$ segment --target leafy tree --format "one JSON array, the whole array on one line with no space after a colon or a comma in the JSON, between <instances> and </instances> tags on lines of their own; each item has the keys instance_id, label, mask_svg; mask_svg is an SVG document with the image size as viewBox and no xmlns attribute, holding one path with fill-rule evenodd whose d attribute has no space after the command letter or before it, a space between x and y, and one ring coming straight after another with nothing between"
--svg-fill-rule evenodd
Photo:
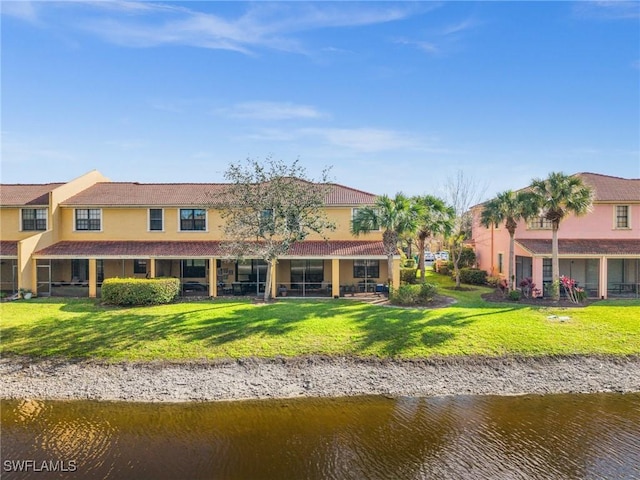
<instances>
[{"instance_id":1,"label":"leafy tree","mask_svg":"<svg viewBox=\"0 0 640 480\"><path fill-rule=\"evenodd\" d=\"M304 241L310 233L317 233L324 237L326 231L334 229L335 225L328 221L325 212L325 199L331 188L327 180L327 170L323 171L321 181L315 182L307 179L305 170L296 159L291 165L268 158L265 162L249 159L243 164L230 165L224 175L230 184L226 191L220 215L225 220L224 231L228 241L224 243L228 254L237 258L260 258L267 262L266 282L264 296L265 302L271 297L271 276L279 257L286 255L295 243Z\"/></svg>"},{"instance_id":2,"label":"leafy tree","mask_svg":"<svg viewBox=\"0 0 640 480\"><path fill-rule=\"evenodd\" d=\"M381 229L383 230L383 243L388 265L388 284L392 286L393 258L398 252L398 242L401 236L416 230L421 208L402 193L398 193L392 198L386 195L378 196L373 206L359 208L354 216L351 228L352 233L356 236Z\"/></svg>"},{"instance_id":3,"label":"leafy tree","mask_svg":"<svg viewBox=\"0 0 640 480\"><path fill-rule=\"evenodd\" d=\"M496 227L503 223L510 236L509 252L508 281L509 290L516 289L515 282L514 266L515 262L515 232L519 221L529 219L537 213L534 201L530 192L524 191L515 192L509 190L500 193L494 198L484 204L480 219L481 224L488 228L492 225Z\"/></svg>"},{"instance_id":4,"label":"leafy tree","mask_svg":"<svg viewBox=\"0 0 640 480\"><path fill-rule=\"evenodd\" d=\"M448 235L451 231L455 214L453 208L449 206L440 198L430 195L426 195L413 198L414 202L421 207L420 214L418 218L417 239L417 244L419 251L419 265L422 281L426 282L425 273L425 259L424 255L427 239L434 235L441 234Z\"/></svg>"},{"instance_id":5,"label":"leafy tree","mask_svg":"<svg viewBox=\"0 0 640 480\"><path fill-rule=\"evenodd\" d=\"M568 215L572 214L578 216L584 215L591 210L593 199L593 190L582 181L581 177L575 175L568 176L561 172L553 172L545 179L533 179L531 186L533 198L541 216L551 222L552 228L552 296L554 300L559 300L560 292L560 285L558 251L558 232L561 221Z\"/></svg>"}]
</instances>

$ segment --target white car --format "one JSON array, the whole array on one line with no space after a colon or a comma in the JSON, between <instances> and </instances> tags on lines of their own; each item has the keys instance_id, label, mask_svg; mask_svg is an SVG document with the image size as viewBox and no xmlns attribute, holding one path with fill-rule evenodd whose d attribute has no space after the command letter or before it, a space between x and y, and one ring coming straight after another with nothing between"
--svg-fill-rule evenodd
<instances>
[{"instance_id":1,"label":"white car","mask_svg":"<svg viewBox=\"0 0 640 480\"><path fill-rule=\"evenodd\" d=\"M435 255L437 259L445 261L449 261L449 252L447 251L439 251L441 252L437 252Z\"/></svg>"},{"instance_id":2,"label":"white car","mask_svg":"<svg viewBox=\"0 0 640 480\"><path fill-rule=\"evenodd\" d=\"M428 251L426 252L424 252L424 257L425 261L430 262L435 261L436 259L435 255L432 252Z\"/></svg>"}]
</instances>

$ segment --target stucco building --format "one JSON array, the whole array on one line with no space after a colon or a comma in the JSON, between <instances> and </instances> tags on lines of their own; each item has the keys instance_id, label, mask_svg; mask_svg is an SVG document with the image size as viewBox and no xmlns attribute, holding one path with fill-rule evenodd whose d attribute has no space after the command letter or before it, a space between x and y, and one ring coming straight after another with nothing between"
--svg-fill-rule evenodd
<instances>
[{"instance_id":1,"label":"stucco building","mask_svg":"<svg viewBox=\"0 0 640 480\"><path fill-rule=\"evenodd\" d=\"M102 280L112 277L176 277L181 279L184 293L210 296L260 293L265 287L266 264L260 259L239 260L224 256L222 246L225 241L221 216L214 199L226 186L222 184L193 183L153 184L111 182L96 170L69 182L33 185L0 185L0 272L3 292L14 292L19 288L30 289L42 296L50 295L99 296ZM335 231L328 232L328 241L316 236L297 244L279 261L272 280L273 295L338 296L345 293L372 290L387 280L387 263L382 244L382 232L372 232L355 239L349 230L355 209L374 203L375 195L333 183L324 201L327 216L336 226ZM394 261L393 282L399 283L399 255Z\"/></svg>"},{"instance_id":2,"label":"stucco building","mask_svg":"<svg viewBox=\"0 0 640 480\"><path fill-rule=\"evenodd\" d=\"M582 180L594 190L594 200L592 209L588 214L578 217L571 215L562 220L558 231L560 274L573 278L585 289L589 297L596 298L621 297L636 297L640 295L640 179L627 179L592 173L578 173ZM515 264L516 286L523 278L531 277L536 285L544 292L552 281L551 262L551 224L543 218L535 218L527 222L519 221L515 236ZM478 204L473 210L472 239L480 268L492 275L506 277L508 273L509 235L503 224L497 227L485 228L480 223L480 216L483 206Z\"/></svg>"}]
</instances>

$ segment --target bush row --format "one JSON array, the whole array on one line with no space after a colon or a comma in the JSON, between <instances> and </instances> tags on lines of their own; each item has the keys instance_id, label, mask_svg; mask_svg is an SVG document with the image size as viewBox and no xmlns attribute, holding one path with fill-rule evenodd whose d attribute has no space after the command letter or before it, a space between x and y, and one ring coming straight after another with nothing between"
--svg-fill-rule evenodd
<instances>
[{"instance_id":1,"label":"bush row","mask_svg":"<svg viewBox=\"0 0 640 480\"><path fill-rule=\"evenodd\" d=\"M180 280L176 278L163 278L147 279L125 278L110 278L103 281L101 294L103 303L123 306L142 305L153 305L169 303L173 302L178 297L180 290Z\"/></svg>"},{"instance_id":2,"label":"bush row","mask_svg":"<svg viewBox=\"0 0 640 480\"><path fill-rule=\"evenodd\" d=\"M433 284L424 283L419 285L407 284L402 284L399 288L392 291L389 298L391 304L396 305L408 306L421 305L427 305L435 296L437 292L437 286Z\"/></svg>"}]
</instances>

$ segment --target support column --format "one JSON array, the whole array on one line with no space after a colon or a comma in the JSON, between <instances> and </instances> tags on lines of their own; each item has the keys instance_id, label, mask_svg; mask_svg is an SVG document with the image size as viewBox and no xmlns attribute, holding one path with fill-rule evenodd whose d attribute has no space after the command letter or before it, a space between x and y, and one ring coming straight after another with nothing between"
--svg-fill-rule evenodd
<instances>
[{"instance_id":1,"label":"support column","mask_svg":"<svg viewBox=\"0 0 640 480\"><path fill-rule=\"evenodd\" d=\"M89 272L89 298L96 298L97 294L97 261L95 258L91 258L88 260Z\"/></svg>"},{"instance_id":2,"label":"support column","mask_svg":"<svg viewBox=\"0 0 640 480\"><path fill-rule=\"evenodd\" d=\"M277 295L277 262L274 261L272 264L271 273L271 299L275 299Z\"/></svg>"},{"instance_id":3,"label":"support column","mask_svg":"<svg viewBox=\"0 0 640 480\"><path fill-rule=\"evenodd\" d=\"M599 270L600 274L599 281L599 292L600 298L604 299L608 298L608 285L607 281L608 275L608 267L607 258L603 256L600 259L600 266Z\"/></svg>"},{"instance_id":4,"label":"support column","mask_svg":"<svg viewBox=\"0 0 640 480\"><path fill-rule=\"evenodd\" d=\"M156 278L156 263L155 258L150 258L149 261L149 278Z\"/></svg>"},{"instance_id":5,"label":"support column","mask_svg":"<svg viewBox=\"0 0 640 480\"><path fill-rule=\"evenodd\" d=\"M339 298L340 292L340 260L337 258L332 258L332 298Z\"/></svg>"},{"instance_id":6,"label":"support column","mask_svg":"<svg viewBox=\"0 0 640 480\"><path fill-rule=\"evenodd\" d=\"M217 262L215 258L209 258L209 296L214 298L217 297Z\"/></svg>"},{"instance_id":7,"label":"support column","mask_svg":"<svg viewBox=\"0 0 640 480\"><path fill-rule=\"evenodd\" d=\"M37 260L33 259L31 259L31 276L30 283L31 283L30 287L29 287L33 294L37 296Z\"/></svg>"},{"instance_id":8,"label":"support column","mask_svg":"<svg viewBox=\"0 0 640 480\"><path fill-rule=\"evenodd\" d=\"M398 258L394 258L393 263L392 281L393 285L392 285L394 289L396 289L400 287L400 263L401 261L399 257Z\"/></svg>"}]
</instances>

